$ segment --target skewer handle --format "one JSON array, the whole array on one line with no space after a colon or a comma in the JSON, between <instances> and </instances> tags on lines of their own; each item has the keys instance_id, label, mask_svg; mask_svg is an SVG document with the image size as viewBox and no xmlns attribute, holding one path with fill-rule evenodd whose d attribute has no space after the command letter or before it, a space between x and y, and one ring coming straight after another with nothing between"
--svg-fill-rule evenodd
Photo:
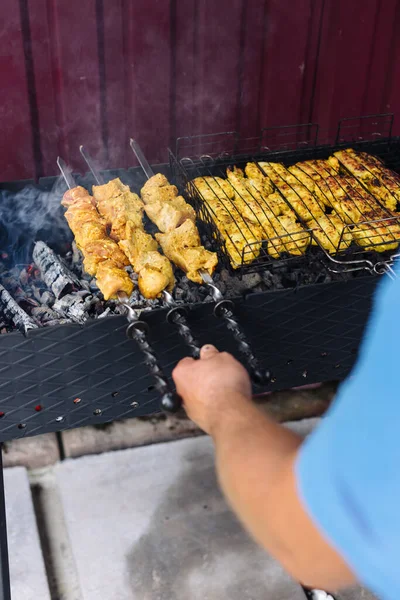
<instances>
[{"instance_id":1,"label":"skewer handle","mask_svg":"<svg viewBox=\"0 0 400 600\"><path fill-rule=\"evenodd\" d=\"M234 305L232 301L228 300L221 300L214 306L214 313L217 318L223 318L236 341L237 341L239 350L245 358L249 371L251 377L254 383L259 384L265 384L269 382L271 377L269 371L263 371L260 367L259 362L254 353L237 319L234 315Z\"/></svg>"},{"instance_id":2,"label":"skewer handle","mask_svg":"<svg viewBox=\"0 0 400 600\"><path fill-rule=\"evenodd\" d=\"M197 359L200 355L200 347L197 341L194 337L190 328L187 321L187 312L184 307L175 307L170 310L167 315L167 322L174 324L177 328L178 332L185 342L190 349L192 357Z\"/></svg>"},{"instance_id":3,"label":"skewer handle","mask_svg":"<svg viewBox=\"0 0 400 600\"><path fill-rule=\"evenodd\" d=\"M167 379L158 363L157 358L147 338L148 326L145 322L138 320L129 324L126 331L128 338L135 340L145 357L145 362L156 381L156 389L160 392L161 396L160 403L162 408L167 412L173 413L178 411L182 405L182 399L177 393L172 391Z\"/></svg>"}]
</instances>

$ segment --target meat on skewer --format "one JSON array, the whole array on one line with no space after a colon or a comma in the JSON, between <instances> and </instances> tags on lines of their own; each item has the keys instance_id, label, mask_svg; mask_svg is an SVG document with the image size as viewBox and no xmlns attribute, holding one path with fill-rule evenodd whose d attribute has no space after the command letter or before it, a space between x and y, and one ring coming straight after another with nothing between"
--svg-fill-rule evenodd
<instances>
[{"instance_id":1,"label":"meat on skewer","mask_svg":"<svg viewBox=\"0 0 400 600\"><path fill-rule=\"evenodd\" d=\"M161 174L156 174L146 182L141 191L141 195L142 199L145 204L145 211L148 217L158 228L163 233L174 230L182 224L185 220L189 219L195 223L196 219L196 215L194 209L185 201L183 197L178 195L178 190L175 185L170 185L166 177Z\"/></svg>"},{"instance_id":2,"label":"meat on skewer","mask_svg":"<svg viewBox=\"0 0 400 600\"><path fill-rule=\"evenodd\" d=\"M110 236L118 242L119 248L123 251L139 278L138 282L139 290L145 298L156 299L164 290L172 291L175 281L172 266L167 257L159 253L157 243L151 235L145 232L143 221L144 204L137 195L130 191L129 186L125 185L117 178L105 184L93 186L93 194L97 209L111 230Z\"/></svg>"},{"instance_id":3,"label":"meat on skewer","mask_svg":"<svg viewBox=\"0 0 400 600\"><path fill-rule=\"evenodd\" d=\"M161 174L156 174L148 179L141 191L141 196L145 204L145 210L147 215L162 233L154 234L160 244L165 255L179 268L185 272L189 280L200 284L204 282L199 271L204 270L211 276L219 262L216 254L205 249L201 244L200 236L195 224L196 214L194 210L178 193L176 186L170 185L166 177Z\"/></svg>"},{"instance_id":4,"label":"meat on skewer","mask_svg":"<svg viewBox=\"0 0 400 600\"><path fill-rule=\"evenodd\" d=\"M96 277L97 284L106 300L117 296L118 292L123 292L130 296L133 290L133 283L128 274L124 269L129 263L125 255L121 250L116 242L110 239L107 234L106 224L95 207L93 199L84 187L78 186L67 191L64 195L62 203L67 209L65 216L75 237L76 244L83 254L85 271Z\"/></svg>"}]
</instances>

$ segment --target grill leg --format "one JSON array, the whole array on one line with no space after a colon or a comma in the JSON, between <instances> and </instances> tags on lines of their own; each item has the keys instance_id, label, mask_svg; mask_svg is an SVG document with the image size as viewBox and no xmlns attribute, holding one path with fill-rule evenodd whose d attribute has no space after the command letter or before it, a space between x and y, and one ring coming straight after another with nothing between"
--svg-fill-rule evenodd
<instances>
[{"instance_id":1,"label":"grill leg","mask_svg":"<svg viewBox=\"0 0 400 600\"><path fill-rule=\"evenodd\" d=\"M3 473L2 450L2 444L0 444L0 600L11 600L9 563L7 533L6 516L5 505L4 480Z\"/></svg>"}]
</instances>

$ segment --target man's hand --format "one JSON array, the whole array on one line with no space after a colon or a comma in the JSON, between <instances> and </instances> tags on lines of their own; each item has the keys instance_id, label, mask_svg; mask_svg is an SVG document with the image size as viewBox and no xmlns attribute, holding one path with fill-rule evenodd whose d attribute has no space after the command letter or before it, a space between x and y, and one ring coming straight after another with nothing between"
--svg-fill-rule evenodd
<instances>
[{"instance_id":1,"label":"man's hand","mask_svg":"<svg viewBox=\"0 0 400 600\"><path fill-rule=\"evenodd\" d=\"M199 361L191 358L186 358L180 361L172 373L177 390L183 399L185 408L189 417L195 422L206 432L212 435L215 426L233 409L238 409L250 403L252 395L250 379L244 367L229 354L225 352L219 353L215 346L207 345L202 347Z\"/></svg>"}]
</instances>

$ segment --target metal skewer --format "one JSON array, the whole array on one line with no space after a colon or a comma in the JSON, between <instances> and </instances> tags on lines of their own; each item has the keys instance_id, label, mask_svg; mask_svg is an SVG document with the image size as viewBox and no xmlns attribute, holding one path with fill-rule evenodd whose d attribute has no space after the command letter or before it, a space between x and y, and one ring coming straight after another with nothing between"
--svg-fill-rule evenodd
<instances>
[{"instance_id":1,"label":"metal skewer","mask_svg":"<svg viewBox=\"0 0 400 600\"><path fill-rule=\"evenodd\" d=\"M214 315L218 318L224 319L228 328L232 333L238 344L239 350L244 357L249 368L250 375L256 384L266 384L270 379L270 374L268 371L264 372L260 368L258 360L252 350L251 346L237 320L234 315L234 311L235 307L233 302L224 298L222 294L215 284L210 274L206 271L201 269L199 272L204 284L210 288L213 298L216 303L214 309ZM148 179L154 176L154 172L144 155L137 141L131 138L130 145L144 172Z\"/></svg>"},{"instance_id":2,"label":"metal skewer","mask_svg":"<svg viewBox=\"0 0 400 600\"><path fill-rule=\"evenodd\" d=\"M106 183L102 175L94 168L92 160L90 156L86 151L83 145L80 145L79 149L81 154L90 170L95 180L98 185L102 185Z\"/></svg>"},{"instance_id":3,"label":"metal skewer","mask_svg":"<svg viewBox=\"0 0 400 600\"><path fill-rule=\"evenodd\" d=\"M129 298L126 293L121 291L117 294L119 303L125 308L128 322L129 323L126 332L128 338L135 340L141 351L145 356L145 362L156 381L156 389L161 394L161 398L160 402L163 409L168 412L175 412L181 408L182 404L182 399L177 393L172 391L168 381L158 363L157 358L148 340L148 325L144 321L140 320L139 313L132 308L129 303ZM58 157L57 163L62 174L69 189L76 187L76 183L73 177L71 170L62 158Z\"/></svg>"},{"instance_id":4,"label":"metal skewer","mask_svg":"<svg viewBox=\"0 0 400 600\"><path fill-rule=\"evenodd\" d=\"M164 302L170 309L166 317L167 321L177 327L178 332L190 349L191 353L194 358L199 358L200 352L200 348L191 331L187 321L187 310L182 306L176 304L170 293L165 290L162 293ZM80 152L89 168L96 182L101 185L105 183L105 181L95 168L92 160L89 154L82 144L80 147ZM148 172L153 174L152 168L148 165ZM147 162L142 154L141 154L143 162Z\"/></svg>"}]
</instances>

